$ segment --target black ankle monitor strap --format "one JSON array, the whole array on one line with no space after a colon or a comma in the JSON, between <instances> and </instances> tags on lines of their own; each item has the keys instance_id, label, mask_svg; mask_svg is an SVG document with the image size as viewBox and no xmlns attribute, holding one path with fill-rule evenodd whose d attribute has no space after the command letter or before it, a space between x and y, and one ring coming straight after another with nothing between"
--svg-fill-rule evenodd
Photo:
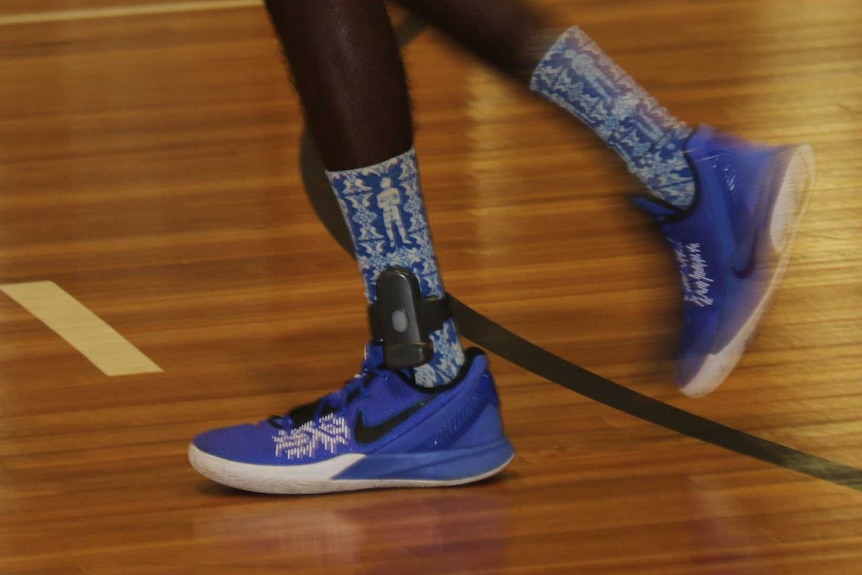
<instances>
[{"instance_id":1,"label":"black ankle monitor strap","mask_svg":"<svg viewBox=\"0 0 862 575\"><path fill-rule=\"evenodd\" d=\"M447 298L439 298L435 296L423 298L420 291L418 280L413 273L405 269L395 267L383 271L377 279L377 302L369 305L368 312L370 327L373 339L382 339L386 365L391 369L400 369L416 367L426 364L433 358L434 350L430 337L430 333L442 329L444 322L452 318Z\"/></svg>"}]
</instances>

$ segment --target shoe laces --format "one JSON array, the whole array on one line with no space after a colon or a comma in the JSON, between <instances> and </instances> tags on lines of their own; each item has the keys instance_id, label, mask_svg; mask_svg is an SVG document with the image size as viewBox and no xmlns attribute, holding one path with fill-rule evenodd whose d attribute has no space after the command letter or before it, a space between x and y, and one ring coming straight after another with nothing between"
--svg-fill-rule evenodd
<instances>
[{"instance_id":1,"label":"shoe laces","mask_svg":"<svg viewBox=\"0 0 862 575\"><path fill-rule=\"evenodd\" d=\"M368 388L370 383L376 379L388 380L394 372L378 367L364 366L361 372L355 375L341 388L323 397L314 403L297 408L281 416L273 416L269 418L269 423L275 427L281 428L288 433L295 428L310 422L316 428L322 418L334 413L345 417L348 405L357 399L366 400L369 396ZM314 410L310 418L301 417L302 421L297 426L296 417L300 410L313 408Z\"/></svg>"}]
</instances>

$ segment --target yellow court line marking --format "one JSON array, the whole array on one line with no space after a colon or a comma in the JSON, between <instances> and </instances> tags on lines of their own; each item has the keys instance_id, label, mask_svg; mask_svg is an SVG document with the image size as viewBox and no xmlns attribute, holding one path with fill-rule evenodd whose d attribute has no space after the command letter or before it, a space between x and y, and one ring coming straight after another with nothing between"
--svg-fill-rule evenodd
<instances>
[{"instance_id":1,"label":"yellow court line marking","mask_svg":"<svg viewBox=\"0 0 862 575\"><path fill-rule=\"evenodd\" d=\"M161 372L161 368L153 362L114 329L56 284L49 281L0 285L0 291L18 303L59 335L108 376L114 376Z\"/></svg>"},{"instance_id":2,"label":"yellow court line marking","mask_svg":"<svg viewBox=\"0 0 862 575\"><path fill-rule=\"evenodd\" d=\"M201 1L177 2L152 5L141 5L54 11L28 13L0 16L0 26L4 26L39 23L65 22L112 18L189 12L218 10L262 5L262 0L205 0Z\"/></svg>"}]
</instances>

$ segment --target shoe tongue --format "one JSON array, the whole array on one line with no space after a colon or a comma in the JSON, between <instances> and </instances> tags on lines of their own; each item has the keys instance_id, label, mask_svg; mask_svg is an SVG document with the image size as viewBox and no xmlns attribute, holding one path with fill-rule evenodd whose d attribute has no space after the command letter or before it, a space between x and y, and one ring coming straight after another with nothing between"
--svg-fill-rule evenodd
<instances>
[{"instance_id":1,"label":"shoe tongue","mask_svg":"<svg viewBox=\"0 0 862 575\"><path fill-rule=\"evenodd\" d=\"M366 346L362 366L363 371L377 371L384 368L385 364L384 354L382 342L371 341Z\"/></svg>"},{"instance_id":2,"label":"shoe tongue","mask_svg":"<svg viewBox=\"0 0 862 575\"><path fill-rule=\"evenodd\" d=\"M311 421L317 413L317 408L322 399L296 407L287 414L292 423L294 428L301 426ZM326 415L327 412L320 415Z\"/></svg>"},{"instance_id":3,"label":"shoe tongue","mask_svg":"<svg viewBox=\"0 0 862 575\"><path fill-rule=\"evenodd\" d=\"M681 213L683 210L667 202L651 196L641 195L632 196L632 199L637 206L648 213L655 218L660 220Z\"/></svg>"},{"instance_id":4,"label":"shoe tongue","mask_svg":"<svg viewBox=\"0 0 862 575\"><path fill-rule=\"evenodd\" d=\"M296 407L287 414L294 429L313 420L315 416L322 417L334 411L333 407L327 405L323 407L322 411L318 412L320 402L326 399L325 397L316 401ZM377 373L381 371L386 371L382 342L371 341L366 345L362 366L362 373L368 372ZM409 385L403 386L388 386L388 393L415 393ZM412 381L412 375L406 369L396 372L404 375L406 381ZM280 418L274 416L268 421L277 427L282 425Z\"/></svg>"},{"instance_id":5,"label":"shoe tongue","mask_svg":"<svg viewBox=\"0 0 862 575\"><path fill-rule=\"evenodd\" d=\"M322 398L313 402L296 407L287 414L294 428L305 424L314 419L315 415L324 416L334 411L331 406L325 406L321 413L318 413L318 408L320 404L326 398ZM382 343L371 341L366 345L361 371L363 373L369 371L379 371L384 364Z\"/></svg>"},{"instance_id":6,"label":"shoe tongue","mask_svg":"<svg viewBox=\"0 0 862 575\"><path fill-rule=\"evenodd\" d=\"M408 381L414 381L413 369L391 370L386 366L383 345L381 341L370 341L366 346L362 366L362 370L371 372L392 371L399 373Z\"/></svg>"}]
</instances>

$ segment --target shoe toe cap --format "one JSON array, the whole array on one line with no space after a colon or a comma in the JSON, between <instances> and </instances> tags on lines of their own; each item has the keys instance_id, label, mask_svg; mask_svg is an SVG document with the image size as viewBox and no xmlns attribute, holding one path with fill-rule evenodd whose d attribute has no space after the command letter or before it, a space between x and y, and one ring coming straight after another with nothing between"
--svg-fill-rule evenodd
<instances>
[{"instance_id":1,"label":"shoe toe cap","mask_svg":"<svg viewBox=\"0 0 862 575\"><path fill-rule=\"evenodd\" d=\"M199 450L209 455L236 462L255 464L262 464L273 463L276 458L275 438L279 431L264 422L256 425L246 424L216 429L200 434L193 440L192 445Z\"/></svg>"}]
</instances>

